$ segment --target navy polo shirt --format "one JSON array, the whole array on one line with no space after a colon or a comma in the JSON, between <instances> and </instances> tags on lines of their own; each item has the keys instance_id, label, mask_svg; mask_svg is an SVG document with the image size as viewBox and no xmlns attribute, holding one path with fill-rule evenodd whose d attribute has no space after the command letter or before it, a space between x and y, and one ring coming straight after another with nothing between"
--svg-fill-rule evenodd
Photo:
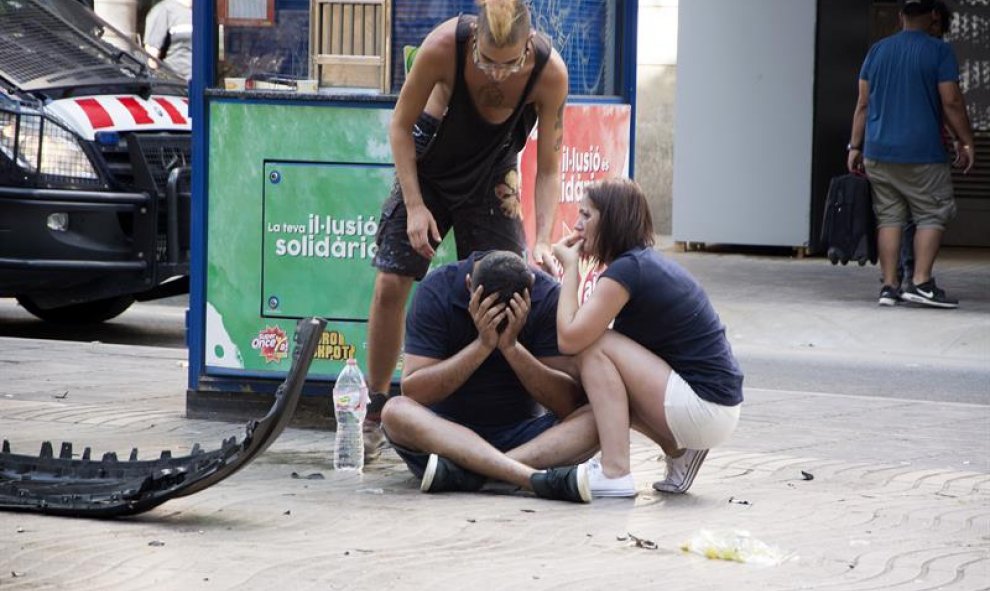
<instances>
[{"instance_id":1,"label":"navy polo shirt","mask_svg":"<svg viewBox=\"0 0 990 591\"><path fill-rule=\"evenodd\" d=\"M448 359L476 340L478 334L468 310L470 296L465 280L480 253L472 253L466 260L438 267L421 281L408 312L406 322L405 353L435 359ZM501 353L496 348L463 385L442 401L431 406L433 411L457 423L489 427L510 425L544 414L544 409L533 400ZM556 338L556 309L560 286L547 274L531 268L536 277L531 292L531 308L524 326L517 340L536 358L560 355Z\"/></svg>"},{"instance_id":2,"label":"navy polo shirt","mask_svg":"<svg viewBox=\"0 0 990 591\"><path fill-rule=\"evenodd\" d=\"M701 399L727 406L733 406L742 402L743 375L732 353L722 324L704 291L694 278L678 264L651 249L635 248L622 254L610 264L600 277L615 280L629 292L630 299L615 318L613 329L643 346L668 363L692 388Z\"/></svg>"},{"instance_id":3,"label":"navy polo shirt","mask_svg":"<svg viewBox=\"0 0 990 591\"><path fill-rule=\"evenodd\" d=\"M869 98L864 151L864 157L884 162L915 164L938 163L946 162L947 156L942 137L943 110L938 85L943 82L959 82L958 62L949 44L922 31L903 31L877 42L870 50L861 68L860 79L869 82Z\"/></svg>"}]
</instances>

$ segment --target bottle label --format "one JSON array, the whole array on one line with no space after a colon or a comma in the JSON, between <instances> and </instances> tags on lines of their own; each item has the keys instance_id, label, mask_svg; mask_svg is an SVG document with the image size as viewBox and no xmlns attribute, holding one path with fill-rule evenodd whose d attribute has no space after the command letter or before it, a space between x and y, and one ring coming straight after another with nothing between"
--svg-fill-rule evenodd
<instances>
[{"instance_id":1,"label":"bottle label","mask_svg":"<svg viewBox=\"0 0 990 591\"><path fill-rule=\"evenodd\" d=\"M368 392L366 387L359 390L352 390L343 392L337 391L333 392L334 405L338 410L355 411L361 411L365 409L368 398Z\"/></svg>"}]
</instances>

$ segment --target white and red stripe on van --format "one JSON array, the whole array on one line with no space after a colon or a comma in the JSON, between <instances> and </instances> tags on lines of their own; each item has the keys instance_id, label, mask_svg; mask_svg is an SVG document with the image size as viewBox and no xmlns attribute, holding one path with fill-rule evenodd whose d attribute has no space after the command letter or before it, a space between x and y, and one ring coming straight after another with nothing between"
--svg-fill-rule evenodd
<instances>
[{"instance_id":1,"label":"white and red stripe on van","mask_svg":"<svg viewBox=\"0 0 990 591\"><path fill-rule=\"evenodd\" d=\"M96 132L105 131L125 132L136 131L191 131L191 124L188 114L188 100L183 97L155 95L147 99L134 95L102 95L56 100L45 107L59 119L73 127L76 132L86 139L93 140Z\"/></svg>"}]
</instances>

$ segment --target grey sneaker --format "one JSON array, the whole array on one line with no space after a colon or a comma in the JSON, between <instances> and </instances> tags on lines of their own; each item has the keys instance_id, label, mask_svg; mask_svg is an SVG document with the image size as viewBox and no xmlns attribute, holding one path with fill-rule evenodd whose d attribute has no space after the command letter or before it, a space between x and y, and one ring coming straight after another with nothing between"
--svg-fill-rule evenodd
<instances>
[{"instance_id":1,"label":"grey sneaker","mask_svg":"<svg viewBox=\"0 0 990 591\"><path fill-rule=\"evenodd\" d=\"M588 473L586 464L580 464L549 469L534 473L530 478L531 485L536 495L546 499L589 503L593 499L589 483Z\"/></svg>"},{"instance_id":2,"label":"grey sneaker","mask_svg":"<svg viewBox=\"0 0 990 591\"><path fill-rule=\"evenodd\" d=\"M379 458L383 449L387 447L388 443L384 436L380 422L376 421L366 420L362 426L363 443L365 455L365 462L370 462Z\"/></svg>"},{"instance_id":3,"label":"grey sneaker","mask_svg":"<svg viewBox=\"0 0 990 591\"><path fill-rule=\"evenodd\" d=\"M683 494L691 487L700 467L708 453L708 449L700 450L686 449L682 455L676 458L666 457L667 474L665 479L654 483L653 488L660 492L679 494Z\"/></svg>"},{"instance_id":4,"label":"grey sneaker","mask_svg":"<svg viewBox=\"0 0 990 591\"><path fill-rule=\"evenodd\" d=\"M936 285L934 277L928 281L917 285L911 284L905 289L901 296L903 300L931 307L946 308L957 308L959 304L958 300L953 298L949 298L943 290Z\"/></svg>"},{"instance_id":5,"label":"grey sneaker","mask_svg":"<svg viewBox=\"0 0 990 591\"><path fill-rule=\"evenodd\" d=\"M390 397L388 393L372 393L369 397L369 402L367 406L367 415L362 429L363 433L363 441L366 463L373 461L380 457L382 450L390 446L384 435L381 425L381 413L384 406Z\"/></svg>"},{"instance_id":6,"label":"grey sneaker","mask_svg":"<svg viewBox=\"0 0 990 591\"><path fill-rule=\"evenodd\" d=\"M429 459L421 483L421 491L427 493L450 492L474 492L480 490L486 482L486 478L478 474L465 469L451 461L436 454L430 454Z\"/></svg>"},{"instance_id":7,"label":"grey sneaker","mask_svg":"<svg viewBox=\"0 0 990 591\"><path fill-rule=\"evenodd\" d=\"M894 306L900 298L899 288L886 285L882 285L878 300L878 305L883 306Z\"/></svg>"}]
</instances>

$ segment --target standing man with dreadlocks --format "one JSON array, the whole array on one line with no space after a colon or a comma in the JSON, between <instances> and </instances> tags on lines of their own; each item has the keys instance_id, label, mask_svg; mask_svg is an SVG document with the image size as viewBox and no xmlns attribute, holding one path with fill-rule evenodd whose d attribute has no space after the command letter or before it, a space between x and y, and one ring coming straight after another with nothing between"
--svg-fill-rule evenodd
<instances>
[{"instance_id":1,"label":"standing man with dreadlocks","mask_svg":"<svg viewBox=\"0 0 990 591\"><path fill-rule=\"evenodd\" d=\"M538 124L536 200L536 241L532 254L537 263L550 263L551 249L549 243L555 210L560 199L560 150L563 134L563 115L568 89L567 67L546 36L532 30L530 12L524 0L478 0L479 15L463 15L443 22L427 35L401 90L389 129L397 180L382 210L374 266L378 269L369 315L368 340L369 384L373 393L368 416L365 448L375 448L380 436L376 426L402 344L406 301L414 281L423 278L442 238L453 227L459 260L474 250L507 250L522 255L527 251L521 216L517 159L531 130ZM366 450L374 458L376 449Z\"/></svg>"}]
</instances>

